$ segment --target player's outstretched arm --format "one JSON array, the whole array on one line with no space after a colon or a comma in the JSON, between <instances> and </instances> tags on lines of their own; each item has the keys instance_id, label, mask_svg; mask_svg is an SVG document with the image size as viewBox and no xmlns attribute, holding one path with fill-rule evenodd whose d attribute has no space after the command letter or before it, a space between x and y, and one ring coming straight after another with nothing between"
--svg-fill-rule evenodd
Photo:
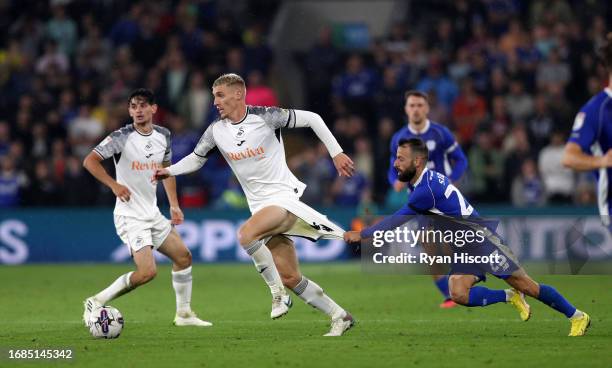
<instances>
[{"instance_id":1,"label":"player's outstretched arm","mask_svg":"<svg viewBox=\"0 0 612 368\"><path fill-rule=\"evenodd\" d=\"M323 120L320 115L313 112L302 110L294 110L295 114L295 121L292 127L296 128L303 127L310 127L324 144L333 160L335 166L338 171L340 176L344 176L349 177L353 175L354 171L354 166L353 162L343 151L341 147Z\"/></svg>"},{"instance_id":2,"label":"player's outstretched arm","mask_svg":"<svg viewBox=\"0 0 612 368\"><path fill-rule=\"evenodd\" d=\"M607 151L604 156L595 156L584 153L580 145L573 142L568 142L565 147L564 153L562 159L562 164L567 167L577 171L590 171L605 168L612 167L612 149Z\"/></svg>"},{"instance_id":3,"label":"player's outstretched arm","mask_svg":"<svg viewBox=\"0 0 612 368\"><path fill-rule=\"evenodd\" d=\"M101 164L102 158L99 154L92 150L86 157L83 162L83 166L98 180L110 188L113 192L121 201L126 202L130 200L131 193L127 187L120 184L108 174Z\"/></svg>"},{"instance_id":4,"label":"player's outstretched arm","mask_svg":"<svg viewBox=\"0 0 612 368\"><path fill-rule=\"evenodd\" d=\"M163 180L169 177L174 176L190 173L197 170L201 168L207 160L205 157L199 156L194 152L189 155L185 157L178 162L168 167L156 170L153 176L152 181Z\"/></svg>"}]
</instances>

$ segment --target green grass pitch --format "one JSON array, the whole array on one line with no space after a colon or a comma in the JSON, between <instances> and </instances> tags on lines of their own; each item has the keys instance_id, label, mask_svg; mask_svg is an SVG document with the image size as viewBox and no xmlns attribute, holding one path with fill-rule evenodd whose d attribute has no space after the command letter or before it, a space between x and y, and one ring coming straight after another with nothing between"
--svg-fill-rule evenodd
<instances>
[{"instance_id":1,"label":"green grass pitch","mask_svg":"<svg viewBox=\"0 0 612 368\"><path fill-rule=\"evenodd\" d=\"M357 319L357 325L342 338L323 338L329 327L325 317L296 298L290 314L273 322L269 317L270 299L267 287L251 265L198 265L194 267L193 308L199 315L215 323L212 328L177 328L171 324L174 314L174 298L168 265L160 266L157 278L150 283L112 302L123 314L126 323L121 337L115 340L94 340L81 322L82 300L110 283L120 274L131 270L131 265L34 265L0 268L0 350L4 351L0 366L7 366L168 367L356 367L563 367L570 366L611 367L612 361L612 276L544 276L535 278L553 285L580 308L590 313L594 322L586 337L568 339L569 323L563 316L534 300L530 300L534 316L529 322L521 322L515 310L510 305L500 304L485 308L456 308L452 310L439 310L440 297L428 276L363 274L359 264L325 264L303 265L303 273L318 283ZM6 359L6 348L63 348L74 348L73 362L17 362ZM490 278L486 285L495 288L504 287L502 282Z\"/></svg>"}]
</instances>

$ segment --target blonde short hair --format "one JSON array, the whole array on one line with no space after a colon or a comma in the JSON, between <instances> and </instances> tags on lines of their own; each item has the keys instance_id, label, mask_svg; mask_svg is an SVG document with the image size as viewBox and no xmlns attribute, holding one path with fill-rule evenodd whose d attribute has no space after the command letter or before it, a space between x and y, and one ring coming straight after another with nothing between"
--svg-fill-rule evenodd
<instances>
[{"instance_id":1,"label":"blonde short hair","mask_svg":"<svg viewBox=\"0 0 612 368\"><path fill-rule=\"evenodd\" d=\"M234 85L238 85L244 88L246 87L244 80L240 75L233 73L228 73L222 75L215 80L213 84L213 88L222 85L226 85L230 86Z\"/></svg>"}]
</instances>

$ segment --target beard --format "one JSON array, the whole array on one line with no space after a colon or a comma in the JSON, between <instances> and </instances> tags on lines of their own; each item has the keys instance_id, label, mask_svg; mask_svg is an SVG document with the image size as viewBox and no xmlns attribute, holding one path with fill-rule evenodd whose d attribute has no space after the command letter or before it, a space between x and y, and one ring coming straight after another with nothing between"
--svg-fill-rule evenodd
<instances>
[{"instance_id":1,"label":"beard","mask_svg":"<svg viewBox=\"0 0 612 368\"><path fill-rule=\"evenodd\" d=\"M398 171L398 180L402 182L410 182L414 177L416 173L416 166L412 166L403 171Z\"/></svg>"}]
</instances>

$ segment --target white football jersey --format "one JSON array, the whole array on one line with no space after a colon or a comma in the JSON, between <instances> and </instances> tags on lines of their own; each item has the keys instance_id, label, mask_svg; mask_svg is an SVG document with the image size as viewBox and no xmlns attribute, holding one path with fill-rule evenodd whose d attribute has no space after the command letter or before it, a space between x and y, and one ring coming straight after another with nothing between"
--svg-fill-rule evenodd
<instances>
[{"instance_id":1,"label":"white football jersey","mask_svg":"<svg viewBox=\"0 0 612 368\"><path fill-rule=\"evenodd\" d=\"M194 149L195 154L202 157L207 157L216 147L229 164L242 187L249 202L265 200L276 194L290 192L301 196L306 186L293 175L287 166L284 147L280 132L281 128L295 128L295 114L293 110L274 107L262 107L248 106L246 115L240 122L234 123L228 119L223 119L213 122L207 129Z\"/></svg>"},{"instance_id":2,"label":"white football jersey","mask_svg":"<svg viewBox=\"0 0 612 368\"><path fill-rule=\"evenodd\" d=\"M156 191L156 183L152 183L151 179L155 169L162 168L162 162L171 162L171 138L170 131L162 126L153 125L152 133L145 135L139 132L130 124L112 133L93 150L104 159L113 157L116 171L116 181L129 189L131 193L129 202L123 202L117 197L114 214L146 220L152 219L160 212L157 206Z\"/></svg>"}]
</instances>

